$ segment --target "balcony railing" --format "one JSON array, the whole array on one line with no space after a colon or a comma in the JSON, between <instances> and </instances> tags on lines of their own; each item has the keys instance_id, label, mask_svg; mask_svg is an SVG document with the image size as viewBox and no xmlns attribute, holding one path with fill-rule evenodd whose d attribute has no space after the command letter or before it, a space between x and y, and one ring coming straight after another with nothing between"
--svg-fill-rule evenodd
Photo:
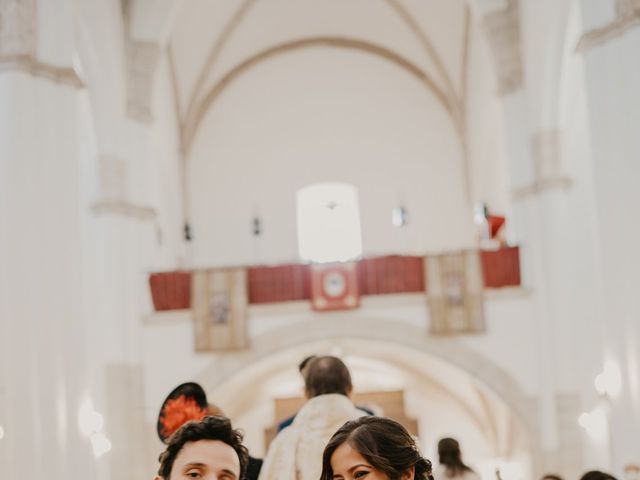
<instances>
[{"instance_id":1,"label":"balcony railing","mask_svg":"<svg viewBox=\"0 0 640 480\"><path fill-rule=\"evenodd\" d=\"M425 277L425 257L393 255L380 257L365 258L358 261L358 282L361 295L378 295L400 293L413 293L426 292ZM272 266L247 266L249 304L258 304L308 300L311 296L310 289L311 278L309 264L288 264ZM155 311L189 309L191 301L191 271L186 271L152 273L149 280ZM497 288L520 285L519 247L505 247L494 251L480 251L485 288Z\"/></svg>"}]
</instances>

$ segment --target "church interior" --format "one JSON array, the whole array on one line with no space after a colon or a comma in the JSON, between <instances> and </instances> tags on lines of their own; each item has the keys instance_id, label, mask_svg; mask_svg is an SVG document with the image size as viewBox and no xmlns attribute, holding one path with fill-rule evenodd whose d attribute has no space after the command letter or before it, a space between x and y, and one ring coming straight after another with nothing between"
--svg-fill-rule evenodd
<instances>
[{"instance_id":1,"label":"church interior","mask_svg":"<svg viewBox=\"0 0 640 480\"><path fill-rule=\"evenodd\" d=\"M309 355L333 355L343 360L352 372L355 402L400 422L415 436L424 456L437 463L436 445L443 436L459 439L466 461L483 480L537 480L550 473L572 480L595 468L624 480L640 479L640 221L640 31L640 0L0 0L0 478L128 480L154 478L163 446L156 433L159 409L170 391L183 382L199 382L210 400L243 431L251 455L265 457L277 424L303 405L304 385L297 364Z\"/></svg>"}]
</instances>

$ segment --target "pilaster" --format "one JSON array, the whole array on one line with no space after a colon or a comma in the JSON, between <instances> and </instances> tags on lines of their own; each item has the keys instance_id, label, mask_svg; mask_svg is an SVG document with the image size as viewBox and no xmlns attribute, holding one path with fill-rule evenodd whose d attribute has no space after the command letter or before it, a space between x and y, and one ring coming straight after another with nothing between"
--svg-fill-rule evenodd
<instances>
[{"instance_id":1,"label":"pilaster","mask_svg":"<svg viewBox=\"0 0 640 480\"><path fill-rule=\"evenodd\" d=\"M519 14L519 0L507 0L503 8L486 14L484 18L484 28L493 53L498 79L498 94L503 95L511 94L522 88L524 79L521 45L521 38Z\"/></svg>"}]
</instances>

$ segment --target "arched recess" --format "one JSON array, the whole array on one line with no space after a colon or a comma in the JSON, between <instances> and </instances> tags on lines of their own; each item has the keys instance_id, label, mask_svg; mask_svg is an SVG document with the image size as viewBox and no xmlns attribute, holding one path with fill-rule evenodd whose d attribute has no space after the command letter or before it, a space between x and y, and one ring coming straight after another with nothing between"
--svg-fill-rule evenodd
<instances>
[{"instance_id":1,"label":"arched recess","mask_svg":"<svg viewBox=\"0 0 640 480\"><path fill-rule=\"evenodd\" d=\"M396 52L383 46L363 40L351 38L334 36L321 36L300 39L279 44L260 51L241 62L229 71L208 90L194 110L192 115L184 120L181 134L185 163L196 135L206 115L221 94L236 78L262 63L281 55L295 51L312 48L341 48L379 57L402 69L417 79L427 90L433 94L439 103L448 114L462 142L463 123L461 114L455 102L445 91L441 89L429 73Z\"/></svg>"},{"instance_id":2,"label":"arched recess","mask_svg":"<svg viewBox=\"0 0 640 480\"><path fill-rule=\"evenodd\" d=\"M215 392L226 388L235 378L247 374L253 368L282 351L325 340L338 342L347 339L356 339L387 344L417 352L438 359L467 374L486 387L498 397L521 423L526 431L533 454L537 451L537 405L534 399L526 395L516 380L502 368L454 338L432 338L421 328L389 319L372 318L368 317L342 318L337 316L305 324L303 329L296 325L277 328L254 338L250 350L217 357L197 378L207 392Z\"/></svg>"}]
</instances>

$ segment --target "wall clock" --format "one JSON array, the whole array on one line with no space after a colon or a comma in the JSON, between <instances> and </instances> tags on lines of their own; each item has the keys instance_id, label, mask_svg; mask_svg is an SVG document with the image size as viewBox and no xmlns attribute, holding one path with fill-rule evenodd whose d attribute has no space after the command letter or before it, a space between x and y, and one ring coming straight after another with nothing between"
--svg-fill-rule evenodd
<instances>
[{"instance_id":1,"label":"wall clock","mask_svg":"<svg viewBox=\"0 0 640 480\"><path fill-rule=\"evenodd\" d=\"M315 264L311 266L311 291L312 309L319 311L347 309L357 308L360 303L356 263L354 262L340 262L342 263L320 264Z\"/></svg>"}]
</instances>

